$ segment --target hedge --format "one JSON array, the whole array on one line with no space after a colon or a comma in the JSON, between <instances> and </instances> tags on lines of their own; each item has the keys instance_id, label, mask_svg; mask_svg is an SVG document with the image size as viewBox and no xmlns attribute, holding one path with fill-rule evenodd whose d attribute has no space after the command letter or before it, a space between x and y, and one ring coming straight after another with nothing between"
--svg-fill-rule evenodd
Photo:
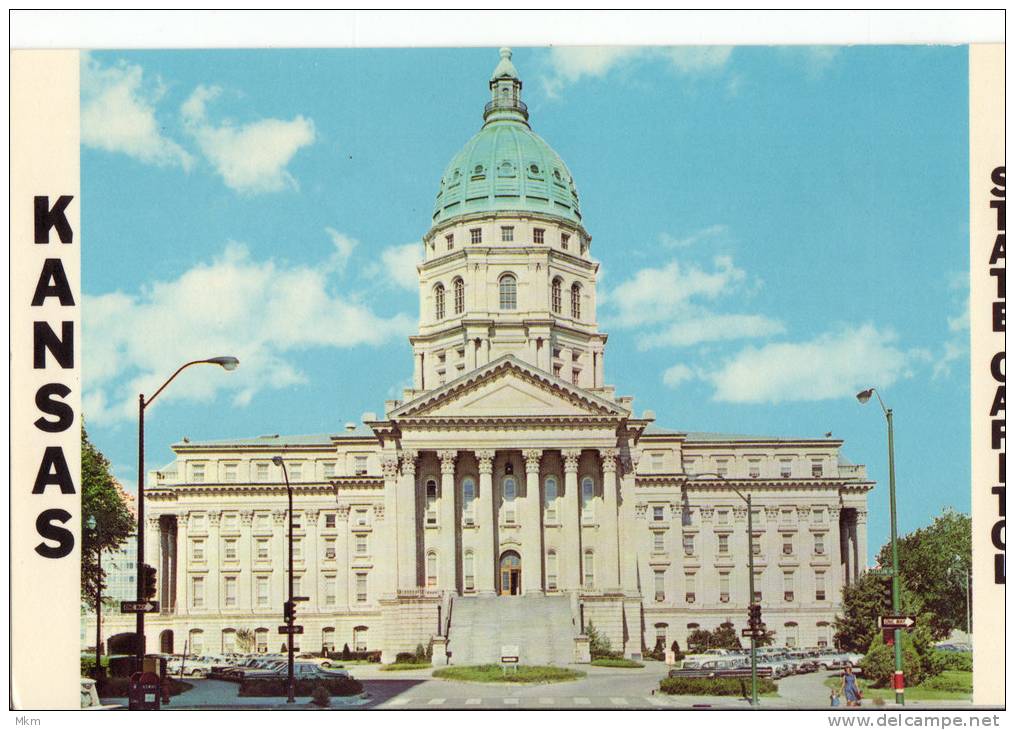
<instances>
[{"instance_id":1,"label":"hedge","mask_svg":"<svg viewBox=\"0 0 1015 730\"><path fill-rule=\"evenodd\" d=\"M351 678L338 677L325 679L298 679L295 683L295 695L303 697L312 696L315 689L321 687L327 690L331 696L348 696L360 694L363 690L362 684L358 681ZM287 680L284 678L254 679L244 680L240 685L239 696L258 697L271 697L287 695Z\"/></svg>"},{"instance_id":2,"label":"hedge","mask_svg":"<svg viewBox=\"0 0 1015 730\"><path fill-rule=\"evenodd\" d=\"M944 670L972 671L972 654L968 652L946 652L935 649L936 660Z\"/></svg>"},{"instance_id":3,"label":"hedge","mask_svg":"<svg viewBox=\"0 0 1015 730\"><path fill-rule=\"evenodd\" d=\"M666 694L687 695L746 696L750 695L750 678L709 678L667 677L660 682L660 690ZM769 678L758 678L758 694L768 694L777 692L777 684Z\"/></svg>"}]
</instances>

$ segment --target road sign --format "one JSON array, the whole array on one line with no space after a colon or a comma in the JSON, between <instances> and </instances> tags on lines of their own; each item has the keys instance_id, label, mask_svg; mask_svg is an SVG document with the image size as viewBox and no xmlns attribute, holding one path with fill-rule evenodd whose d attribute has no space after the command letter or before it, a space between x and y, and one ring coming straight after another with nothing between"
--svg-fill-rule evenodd
<instances>
[{"instance_id":1,"label":"road sign","mask_svg":"<svg viewBox=\"0 0 1015 730\"><path fill-rule=\"evenodd\" d=\"M305 596L295 596L291 599L295 602L306 602L310 600L310 598Z\"/></svg>"},{"instance_id":2,"label":"road sign","mask_svg":"<svg viewBox=\"0 0 1015 730\"><path fill-rule=\"evenodd\" d=\"M150 600L148 601L121 601L120 608L121 613L155 613L159 611L159 602Z\"/></svg>"},{"instance_id":3,"label":"road sign","mask_svg":"<svg viewBox=\"0 0 1015 730\"><path fill-rule=\"evenodd\" d=\"M890 568L872 568L867 571L868 574L878 577L892 577L894 571Z\"/></svg>"},{"instance_id":4,"label":"road sign","mask_svg":"<svg viewBox=\"0 0 1015 730\"><path fill-rule=\"evenodd\" d=\"M765 629L761 628L755 629L750 628L742 629L742 637L751 638L764 638L766 633Z\"/></svg>"},{"instance_id":5,"label":"road sign","mask_svg":"<svg viewBox=\"0 0 1015 730\"><path fill-rule=\"evenodd\" d=\"M501 662L504 664L515 664L519 662L520 651L518 645L502 645L501 654Z\"/></svg>"},{"instance_id":6,"label":"road sign","mask_svg":"<svg viewBox=\"0 0 1015 730\"><path fill-rule=\"evenodd\" d=\"M286 625L282 625L278 627L278 632L281 634L304 634L304 627L301 625L295 625L291 627Z\"/></svg>"},{"instance_id":7,"label":"road sign","mask_svg":"<svg viewBox=\"0 0 1015 730\"><path fill-rule=\"evenodd\" d=\"M910 630L915 626L916 620L914 616L883 616L879 618L879 628L886 629L895 629Z\"/></svg>"}]
</instances>

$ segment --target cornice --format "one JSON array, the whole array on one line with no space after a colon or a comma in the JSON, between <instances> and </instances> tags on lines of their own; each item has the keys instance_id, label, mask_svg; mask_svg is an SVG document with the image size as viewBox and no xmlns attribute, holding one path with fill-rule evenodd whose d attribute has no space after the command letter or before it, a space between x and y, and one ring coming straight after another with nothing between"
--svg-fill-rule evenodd
<instances>
[{"instance_id":1,"label":"cornice","mask_svg":"<svg viewBox=\"0 0 1015 730\"><path fill-rule=\"evenodd\" d=\"M284 483L258 483L254 484L232 483L182 483L145 489L145 498L156 501L177 499L181 495L192 496L287 496L287 490ZM384 478L380 476L376 477L364 477L338 477L332 482L316 482L292 484L293 495L322 496L334 496L337 488L338 492L358 490L384 489Z\"/></svg>"}]
</instances>

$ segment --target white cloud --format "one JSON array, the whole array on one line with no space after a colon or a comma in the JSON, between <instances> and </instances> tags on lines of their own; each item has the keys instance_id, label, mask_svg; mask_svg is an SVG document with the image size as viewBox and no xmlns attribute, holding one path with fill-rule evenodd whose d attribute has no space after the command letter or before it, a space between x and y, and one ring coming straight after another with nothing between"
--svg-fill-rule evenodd
<instances>
[{"instance_id":1,"label":"white cloud","mask_svg":"<svg viewBox=\"0 0 1015 730\"><path fill-rule=\"evenodd\" d=\"M675 364L663 372L663 383L670 387L675 388L684 382L693 378L695 374L691 368L683 364Z\"/></svg>"},{"instance_id":2,"label":"white cloud","mask_svg":"<svg viewBox=\"0 0 1015 730\"><path fill-rule=\"evenodd\" d=\"M946 318L950 339L945 342L941 354L936 358L933 369L933 378L950 375L953 363L957 362L967 356L968 352L970 320L969 289L968 273L959 273L951 276L947 287L956 293L960 310L958 315Z\"/></svg>"},{"instance_id":3,"label":"white cloud","mask_svg":"<svg viewBox=\"0 0 1015 730\"><path fill-rule=\"evenodd\" d=\"M685 319L674 322L662 331L640 335L637 340L640 351L661 347L687 347L703 343L757 337L766 337L785 333L785 327L782 322L757 314L722 314L706 312L689 312Z\"/></svg>"},{"instance_id":4,"label":"white cloud","mask_svg":"<svg viewBox=\"0 0 1015 730\"><path fill-rule=\"evenodd\" d=\"M411 333L415 319L403 314L389 318L379 317L353 297L329 291L326 265L283 266L271 261L254 261L245 246L231 242L216 260L198 264L175 279L152 284L136 295L119 292L84 298L84 334L89 344L85 352L85 413L89 421L100 424L135 418L137 392L152 393L170 373L176 363L223 354L237 355L242 365L233 373L202 366L191 369L160 397L160 401L178 398L209 402L221 391L230 392L235 406L247 405L260 390L286 387L306 381L292 354L313 347L338 348L382 344Z\"/></svg>"},{"instance_id":5,"label":"white cloud","mask_svg":"<svg viewBox=\"0 0 1015 730\"><path fill-rule=\"evenodd\" d=\"M686 73L698 73L710 71L721 68L728 62L732 52L732 46L676 46L664 50L663 53L679 71Z\"/></svg>"},{"instance_id":6,"label":"white cloud","mask_svg":"<svg viewBox=\"0 0 1015 730\"><path fill-rule=\"evenodd\" d=\"M896 335L890 330L879 330L870 323L859 327L847 327L821 335L809 341L792 343L776 343L743 349L717 370L705 376L715 386L715 400L739 403L775 403L789 401L809 401L851 397L858 391L871 385L887 386L910 374L910 361L925 358L925 354L917 351L903 351L896 343Z\"/></svg>"},{"instance_id":7,"label":"white cloud","mask_svg":"<svg viewBox=\"0 0 1015 730\"><path fill-rule=\"evenodd\" d=\"M729 231L728 226L721 224L715 224L696 231L688 235L677 237L665 232L661 233L659 237L660 242L664 247L671 248L682 248L691 246L701 241L718 237L723 236Z\"/></svg>"},{"instance_id":8,"label":"white cloud","mask_svg":"<svg viewBox=\"0 0 1015 730\"><path fill-rule=\"evenodd\" d=\"M421 246L418 242L401 245L391 246L382 250L378 259L365 269L366 276L384 283L389 283L410 291L417 291L419 286L419 276L416 268L421 259Z\"/></svg>"},{"instance_id":9,"label":"white cloud","mask_svg":"<svg viewBox=\"0 0 1015 730\"><path fill-rule=\"evenodd\" d=\"M354 250L358 245L358 241L342 233L331 227L326 227L325 230L332 242L334 250L327 266L329 270L338 271L340 272L344 270Z\"/></svg>"},{"instance_id":10,"label":"white cloud","mask_svg":"<svg viewBox=\"0 0 1015 730\"><path fill-rule=\"evenodd\" d=\"M160 82L146 83L142 67L124 62L111 66L104 66L88 54L84 54L81 66L81 141L83 145L111 152L123 153L145 163L163 166L179 166L189 170L193 162L192 156L177 143L163 135L156 117L156 104L165 92Z\"/></svg>"},{"instance_id":11,"label":"white cloud","mask_svg":"<svg viewBox=\"0 0 1015 730\"><path fill-rule=\"evenodd\" d=\"M296 179L286 169L296 152L315 141L316 133L313 121L298 115L291 120L264 119L240 125L228 120L215 124L207 118L207 104L221 94L218 87L198 86L180 109L186 126L203 153L230 188L243 193L266 193L297 187Z\"/></svg>"},{"instance_id":12,"label":"white cloud","mask_svg":"<svg viewBox=\"0 0 1015 730\"><path fill-rule=\"evenodd\" d=\"M623 327L641 326L674 319L675 315L686 312L690 302L694 298L715 299L746 279L746 272L736 267L729 256L716 256L713 261L713 271L707 271L694 264L681 265L676 259L659 268L640 269L633 277L613 289L609 295L609 303L619 312L611 323Z\"/></svg>"}]
</instances>

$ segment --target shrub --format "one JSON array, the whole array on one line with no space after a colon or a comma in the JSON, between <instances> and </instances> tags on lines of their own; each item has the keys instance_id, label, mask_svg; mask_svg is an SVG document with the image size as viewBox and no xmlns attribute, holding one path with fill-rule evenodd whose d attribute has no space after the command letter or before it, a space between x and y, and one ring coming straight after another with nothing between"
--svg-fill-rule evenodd
<instances>
[{"instance_id":1,"label":"shrub","mask_svg":"<svg viewBox=\"0 0 1015 730\"><path fill-rule=\"evenodd\" d=\"M416 663L417 659L417 655L415 653L407 652L398 652L396 655L395 664L401 664Z\"/></svg>"},{"instance_id":2,"label":"shrub","mask_svg":"<svg viewBox=\"0 0 1015 730\"><path fill-rule=\"evenodd\" d=\"M414 659L416 663L423 663L429 660L428 652L421 643L416 646Z\"/></svg>"},{"instance_id":3,"label":"shrub","mask_svg":"<svg viewBox=\"0 0 1015 730\"><path fill-rule=\"evenodd\" d=\"M946 660L942 658L943 652L937 651L933 646L933 637L927 616L918 617L916 628L910 632L901 632L901 640L907 684L913 685L920 684L932 677L939 675L945 668ZM881 633L877 633L861 663L864 677L873 687L890 687L894 669L894 647L885 644Z\"/></svg>"},{"instance_id":4,"label":"shrub","mask_svg":"<svg viewBox=\"0 0 1015 730\"><path fill-rule=\"evenodd\" d=\"M963 693L968 693L972 692L972 679L971 674L957 671L949 671L937 676L925 680L921 686L924 688L950 692Z\"/></svg>"},{"instance_id":5,"label":"shrub","mask_svg":"<svg viewBox=\"0 0 1015 730\"><path fill-rule=\"evenodd\" d=\"M311 696L315 689L320 686L327 690L330 696L348 696L360 694L363 690L361 683L355 679L342 677L323 679L300 679L295 682L295 695L305 697ZM264 697L285 696L287 692L287 680L283 678L253 679L245 680L240 684L239 696Z\"/></svg>"},{"instance_id":6,"label":"shrub","mask_svg":"<svg viewBox=\"0 0 1015 730\"><path fill-rule=\"evenodd\" d=\"M965 652L950 652L936 651L937 655L937 660L942 668L942 671L953 670L972 672L972 654Z\"/></svg>"},{"instance_id":7,"label":"shrub","mask_svg":"<svg viewBox=\"0 0 1015 730\"><path fill-rule=\"evenodd\" d=\"M703 678L681 677L667 677L660 682L660 690L666 694L685 695L737 696L747 697L750 693L750 678ZM758 694L768 694L777 692L777 684L771 678L758 678Z\"/></svg>"},{"instance_id":8,"label":"shrub","mask_svg":"<svg viewBox=\"0 0 1015 730\"><path fill-rule=\"evenodd\" d=\"M591 659L608 658L616 656L612 649L610 639L599 632L591 621L587 624L586 633L589 639Z\"/></svg>"},{"instance_id":9,"label":"shrub","mask_svg":"<svg viewBox=\"0 0 1015 730\"><path fill-rule=\"evenodd\" d=\"M341 658L344 660L349 660L352 658L352 654L350 650L349 646L346 642L343 647L341 654Z\"/></svg>"},{"instance_id":10,"label":"shrub","mask_svg":"<svg viewBox=\"0 0 1015 730\"><path fill-rule=\"evenodd\" d=\"M684 659L685 655L683 651L681 651L678 641L674 640L671 644L670 650L674 652L676 661L681 661Z\"/></svg>"},{"instance_id":11,"label":"shrub","mask_svg":"<svg viewBox=\"0 0 1015 730\"><path fill-rule=\"evenodd\" d=\"M330 707L331 701L331 695L327 687L322 684L318 684L312 691L312 703L320 707Z\"/></svg>"}]
</instances>

